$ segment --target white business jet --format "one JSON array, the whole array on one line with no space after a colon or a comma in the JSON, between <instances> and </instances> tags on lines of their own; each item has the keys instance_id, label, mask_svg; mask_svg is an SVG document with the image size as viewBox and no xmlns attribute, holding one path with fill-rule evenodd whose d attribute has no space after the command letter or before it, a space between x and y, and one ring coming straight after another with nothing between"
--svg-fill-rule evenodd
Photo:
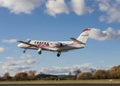
<instances>
[{"instance_id":1,"label":"white business jet","mask_svg":"<svg viewBox=\"0 0 120 86\"><path fill-rule=\"evenodd\" d=\"M25 53L27 49L29 49L38 50L38 54L42 54L42 50L50 51L57 52L57 56L58 58L61 54L61 52L66 52L70 50L80 49L85 47L87 41L90 31L90 29L84 29L80 35L79 34L78 38L74 39L76 38L71 38L71 41L48 41L34 40L30 40L26 42L22 41L17 41L21 43L17 45L19 46L17 47L19 47L24 49L23 53Z\"/></svg>"}]
</instances>

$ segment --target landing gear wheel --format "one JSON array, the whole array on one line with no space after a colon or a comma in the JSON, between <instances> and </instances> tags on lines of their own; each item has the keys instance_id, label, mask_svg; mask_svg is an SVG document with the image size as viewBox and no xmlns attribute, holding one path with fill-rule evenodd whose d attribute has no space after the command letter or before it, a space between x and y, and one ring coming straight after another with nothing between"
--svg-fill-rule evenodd
<instances>
[{"instance_id":1,"label":"landing gear wheel","mask_svg":"<svg viewBox=\"0 0 120 86\"><path fill-rule=\"evenodd\" d=\"M60 54L58 52L57 57L60 57Z\"/></svg>"},{"instance_id":2,"label":"landing gear wheel","mask_svg":"<svg viewBox=\"0 0 120 86\"><path fill-rule=\"evenodd\" d=\"M60 57L61 53L62 52L58 52L57 55L57 57Z\"/></svg>"},{"instance_id":3,"label":"landing gear wheel","mask_svg":"<svg viewBox=\"0 0 120 86\"><path fill-rule=\"evenodd\" d=\"M39 51L38 53L39 55L42 54L42 51Z\"/></svg>"},{"instance_id":4,"label":"landing gear wheel","mask_svg":"<svg viewBox=\"0 0 120 86\"><path fill-rule=\"evenodd\" d=\"M23 53L26 53L26 50L23 50Z\"/></svg>"},{"instance_id":5,"label":"landing gear wheel","mask_svg":"<svg viewBox=\"0 0 120 86\"><path fill-rule=\"evenodd\" d=\"M42 49L40 48L39 47L38 52L39 55L42 54Z\"/></svg>"}]
</instances>

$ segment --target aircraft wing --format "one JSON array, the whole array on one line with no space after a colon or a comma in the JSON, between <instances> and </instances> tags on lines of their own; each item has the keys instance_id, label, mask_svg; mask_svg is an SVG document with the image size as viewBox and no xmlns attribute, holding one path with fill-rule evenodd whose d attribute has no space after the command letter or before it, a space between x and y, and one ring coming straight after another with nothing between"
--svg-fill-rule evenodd
<instances>
[{"instance_id":1,"label":"aircraft wing","mask_svg":"<svg viewBox=\"0 0 120 86\"><path fill-rule=\"evenodd\" d=\"M81 44L85 45L86 44L74 38L70 38L71 40L80 44Z\"/></svg>"},{"instance_id":2,"label":"aircraft wing","mask_svg":"<svg viewBox=\"0 0 120 86\"><path fill-rule=\"evenodd\" d=\"M33 44L31 44L27 42L21 41L16 41L18 42L26 44L34 47L38 48L38 46Z\"/></svg>"}]
</instances>

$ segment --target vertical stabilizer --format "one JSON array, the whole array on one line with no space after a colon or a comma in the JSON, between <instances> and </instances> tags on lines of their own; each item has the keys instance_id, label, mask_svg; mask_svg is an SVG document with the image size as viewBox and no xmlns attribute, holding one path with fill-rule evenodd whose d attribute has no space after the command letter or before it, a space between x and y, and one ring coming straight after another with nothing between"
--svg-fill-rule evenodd
<instances>
[{"instance_id":1,"label":"vertical stabilizer","mask_svg":"<svg viewBox=\"0 0 120 86\"><path fill-rule=\"evenodd\" d=\"M78 36L77 40L85 44L86 44L87 41L89 36L90 30L91 29L84 29L80 35L81 36Z\"/></svg>"}]
</instances>

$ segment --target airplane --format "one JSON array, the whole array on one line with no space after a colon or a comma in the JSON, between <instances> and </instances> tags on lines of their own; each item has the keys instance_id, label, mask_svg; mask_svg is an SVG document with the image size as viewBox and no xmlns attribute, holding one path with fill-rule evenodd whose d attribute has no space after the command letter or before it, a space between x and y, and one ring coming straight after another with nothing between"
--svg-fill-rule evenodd
<instances>
[{"instance_id":1,"label":"airplane","mask_svg":"<svg viewBox=\"0 0 120 86\"><path fill-rule=\"evenodd\" d=\"M50 51L57 52L57 57L61 57L60 56L62 52L66 52L72 50L84 48L87 42L89 36L90 30L91 29L86 28L88 29L84 29L80 35L79 34L78 38L71 38L70 37L71 41L48 41L34 40L30 40L26 42L22 41L17 41L20 43L17 45L19 48L23 48L23 50L24 48L23 53L25 53L27 49L31 49L39 51L38 52L38 54L42 54L42 50Z\"/></svg>"}]
</instances>

